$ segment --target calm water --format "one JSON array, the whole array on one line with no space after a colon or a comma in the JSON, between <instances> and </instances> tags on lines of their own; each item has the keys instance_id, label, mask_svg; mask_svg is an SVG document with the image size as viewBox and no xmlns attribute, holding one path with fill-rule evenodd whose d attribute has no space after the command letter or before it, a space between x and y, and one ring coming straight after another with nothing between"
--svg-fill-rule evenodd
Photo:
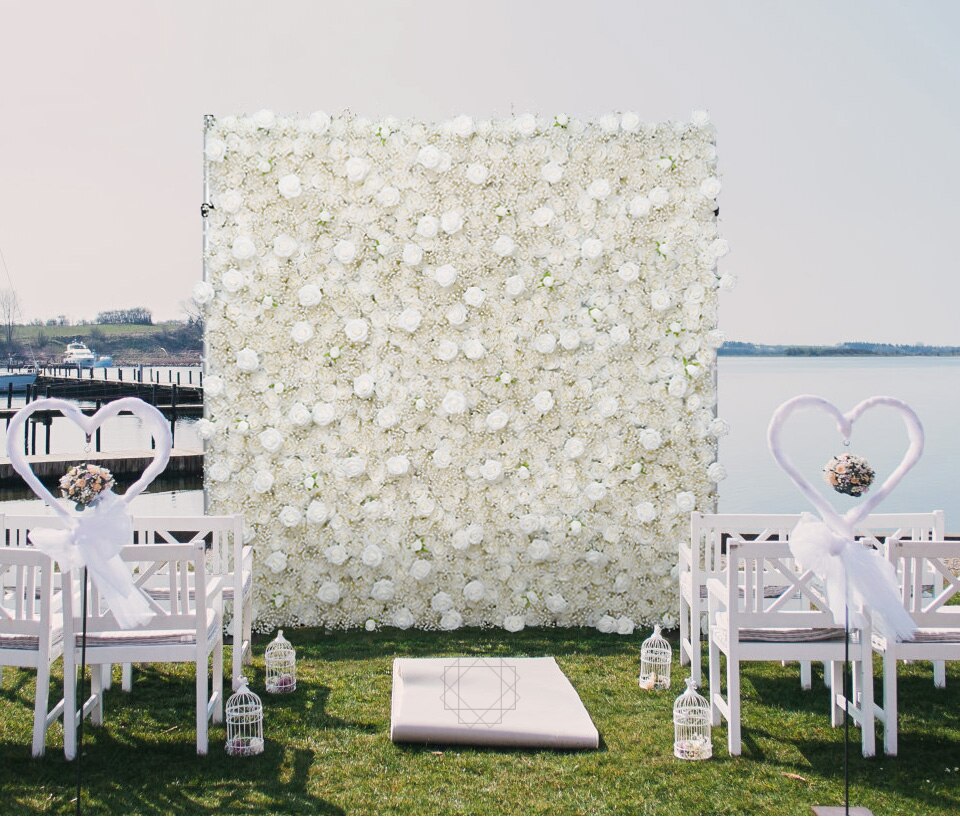
<instances>
[{"instance_id":1,"label":"calm water","mask_svg":"<svg viewBox=\"0 0 960 826\"><path fill-rule=\"evenodd\" d=\"M960 358L911 357L897 358L724 358L719 361L719 414L730 422L732 432L720 442L720 459L730 474L719 486L720 510L727 512L789 512L813 509L774 462L766 446L766 430L773 411L791 396L808 393L822 396L844 411L871 395L898 397L914 408L924 426L926 446L923 457L879 509L887 512L945 510L948 530L960 532L960 435L957 430L960 401ZM850 447L845 449L835 426L825 415L812 411L797 411L784 428L782 443L796 465L828 494L838 511L846 509L860 500L834 493L820 478L823 465L834 455L845 450L866 457L877 472L877 486L898 464L908 444L905 429L898 412L881 408L868 411L854 427Z\"/></svg>"},{"instance_id":2,"label":"calm water","mask_svg":"<svg viewBox=\"0 0 960 826\"><path fill-rule=\"evenodd\" d=\"M886 511L927 511L938 508L946 511L948 530L960 533L960 436L957 429L960 407L960 358L724 358L719 363L719 414L729 421L732 432L720 442L720 459L730 474L719 486L720 510L728 512L793 512L811 508L774 462L766 446L766 427L775 408L793 395L808 393L823 396L845 411L872 394L900 397L917 411L926 431L926 450L919 463L881 507ZM844 448L833 423L811 410L795 413L784 433L784 447L810 479L819 480L824 463ZM903 424L895 411L870 410L855 427L849 451L867 457L881 478L894 469L907 445ZM133 506L136 513L192 515L204 512L200 480L161 480ZM149 434L134 417L119 417L103 428L103 449L149 449ZM0 510L19 513L44 510L32 494L10 489L0 493ZM52 451L64 452L81 448L84 440L73 427L54 425ZM177 447L199 448L195 422L182 419L177 425ZM850 507L856 500L833 493L822 483L838 510Z\"/></svg>"}]
</instances>

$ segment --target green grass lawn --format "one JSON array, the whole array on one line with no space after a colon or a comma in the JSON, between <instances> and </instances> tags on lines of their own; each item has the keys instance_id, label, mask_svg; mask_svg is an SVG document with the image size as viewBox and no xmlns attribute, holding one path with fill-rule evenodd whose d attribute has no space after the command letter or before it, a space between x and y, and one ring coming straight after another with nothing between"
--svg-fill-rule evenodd
<instances>
[{"instance_id":1,"label":"green grass lawn","mask_svg":"<svg viewBox=\"0 0 960 826\"><path fill-rule=\"evenodd\" d=\"M671 709L686 674L675 662L671 692L642 693L636 683L641 635L620 638L586 630L528 629L514 636L499 630L466 630L449 634L389 631L373 634L293 630L287 633L298 650L298 688L292 695L265 695L262 655L246 671L264 701L266 750L259 758L229 758L224 752L224 728L213 728L208 757L195 755L192 666L148 666L135 671L134 693L125 696L117 684L107 693L105 726L86 730L84 812L106 814L763 814L810 814L810 806L842 804L843 730L829 727L828 696L816 667L813 691L800 691L797 665L748 664L743 667L743 757L727 757L725 728L714 729L714 759L689 764L673 758ZM555 656L587 707L602 737L600 751L566 752L393 745L389 739L391 663L395 656L463 656ZM900 665L900 755L862 759L857 728L851 728L851 803L870 807L875 814L958 814L960 804L960 665L949 664L947 689L933 689L930 664ZM7 814L71 814L75 792L75 764L64 761L59 723L50 730L46 757L30 759L33 672L6 669L0 695L0 812ZM261 655L266 639L255 639L255 651Z\"/></svg>"}]
</instances>

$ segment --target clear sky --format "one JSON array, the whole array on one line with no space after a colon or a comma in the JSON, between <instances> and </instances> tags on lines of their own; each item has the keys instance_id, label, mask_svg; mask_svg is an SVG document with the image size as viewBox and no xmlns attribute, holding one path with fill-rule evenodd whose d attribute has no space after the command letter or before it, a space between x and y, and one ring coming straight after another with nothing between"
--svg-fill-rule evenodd
<instances>
[{"instance_id":1,"label":"clear sky","mask_svg":"<svg viewBox=\"0 0 960 826\"><path fill-rule=\"evenodd\" d=\"M645 120L685 119L694 108L709 108L717 127L722 175L721 226L733 249L721 265L739 276L737 292L723 296L721 324L731 338L768 342L829 343L852 339L960 344L960 283L956 240L960 231L960 2L713 0L215 0L0 2L0 243L26 317L93 317L98 310L146 304L159 320L176 316L201 272L200 222L202 117L270 108L279 112L341 111L438 119L466 112L476 116L565 111L585 118L616 109L638 111Z\"/></svg>"}]
</instances>

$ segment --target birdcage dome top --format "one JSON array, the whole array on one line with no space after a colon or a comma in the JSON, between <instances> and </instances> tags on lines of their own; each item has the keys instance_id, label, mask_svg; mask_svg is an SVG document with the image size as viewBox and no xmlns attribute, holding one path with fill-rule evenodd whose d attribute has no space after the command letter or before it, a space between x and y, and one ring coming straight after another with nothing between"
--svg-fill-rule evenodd
<instances>
[{"instance_id":1,"label":"birdcage dome top","mask_svg":"<svg viewBox=\"0 0 960 826\"><path fill-rule=\"evenodd\" d=\"M668 641L662 636L660 624L655 624L652 635L641 644L641 652L671 652L671 647Z\"/></svg>"},{"instance_id":2,"label":"birdcage dome top","mask_svg":"<svg viewBox=\"0 0 960 826\"><path fill-rule=\"evenodd\" d=\"M249 688L247 677L241 677L239 680L239 685L237 689L229 698L226 702L226 709L258 707L262 705L260 698L253 692Z\"/></svg>"},{"instance_id":3,"label":"birdcage dome top","mask_svg":"<svg viewBox=\"0 0 960 826\"><path fill-rule=\"evenodd\" d=\"M289 641L284 636L282 629L278 631L277 637L266 646L265 655L284 652L293 652L293 647Z\"/></svg>"},{"instance_id":4,"label":"birdcage dome top","mask_svg":"<svg viewBox=\"0 0 960 826\"><path fill-rule=\"evenodd\" d=\"M674 713L676 716L678 712L682 714L705 712L709 713L710 707L709 702L696 691L696 683L691 677L686 680L687 689L677 698L674 704Z\"/></svg>"}]
</instances>

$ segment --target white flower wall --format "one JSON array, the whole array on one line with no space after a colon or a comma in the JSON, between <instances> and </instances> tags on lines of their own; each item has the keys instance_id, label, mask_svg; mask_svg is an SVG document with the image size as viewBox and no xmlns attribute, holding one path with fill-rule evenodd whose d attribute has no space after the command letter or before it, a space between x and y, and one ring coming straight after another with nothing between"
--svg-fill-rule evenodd
<instances>
[{"instance_id":1,"label":"white flower wall","mask_svg":"<svg viewBox=\"0 0 960 826\"><path fill-rule=\"evenodd\" d=\"M713 510L722 468L716 462L716 440L726 428L714 415L717 288L731 281L715 269L727 246L717 232L714 130L703 112L690 123L643 124L632 112L583 123L568 117L475 121L465 115L439 125L320 114L288 119L266 112L218 120L207 131L205 151L215 207L209 222L208 280L196 286L195 299L205 307L208 346L207 485L213 512L242 511L256 535L258 625L392 626L453 629L463 625L587 625L628 634L638 623L674 622L676 549L692 509Z\"/></svg>"}]
</instances>

